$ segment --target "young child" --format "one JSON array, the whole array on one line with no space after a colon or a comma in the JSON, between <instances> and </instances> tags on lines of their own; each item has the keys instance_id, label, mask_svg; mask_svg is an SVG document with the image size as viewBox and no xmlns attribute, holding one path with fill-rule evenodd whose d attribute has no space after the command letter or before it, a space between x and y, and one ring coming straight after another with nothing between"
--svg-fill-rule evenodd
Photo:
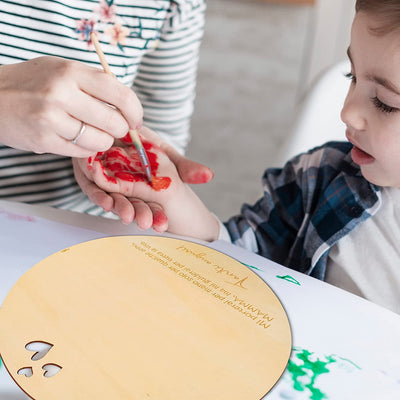
<instances>
[{"instance_id":1,"label":"young child","mask_svg":"<svg viewBox=\"0 0 400 400\"><path fill-rule=\"evenodd\" d=\"M86 171L87 175L107 191L117 191L125 195L142 199L144 208L149 203L155 202L162 206L167 219L156 218L151 222L159 229L208 241L225 239L284 265L326 281L357 294L399 313L400 309L400 60L400 2L396 0L358 0L348 53L351 63L349 77L352 81L341 116L347 127L346 134L349 142L331 142L291 159L282 169L268 169L263 176L264 196L254 205L244 205L239 215L233 217L224 225L209 211L187 185L183 184L169 158L154 146L147 145L148 152L153 158L153 172L156 178L164 179L164 189L156 190L146 183L132 183L127 170L121 174L122 163L116 169L101 154ZM151 213L137 213L137 220L152 217Z\"/></svg>"},{"instance_id":2,"label":"young child","mask_svg":"<svg viewBox=\"0 0 400 400\"><path fill-rule=\"evenodd\" d=\"M0 1L0 199L42 204L95 214L103 213L103 209L116 211L128 206L122 197L106 193L94 185L90 185L78 170L75 178L70 157L85 157L110 148L114 139L124 137L129 128L134 129L144 122L155 131L178 152L183 153L189 140L189 127L193 106L199 49L204 27L205 0L133 0L129 1L93 0L27 1L26 0ZM116 79L105 74L90 39L92 30L96 34ZM81 188L100 207L96 207L82 192ZM186 162L174 152L181 165Z\"/></svg>"}]
</instances>

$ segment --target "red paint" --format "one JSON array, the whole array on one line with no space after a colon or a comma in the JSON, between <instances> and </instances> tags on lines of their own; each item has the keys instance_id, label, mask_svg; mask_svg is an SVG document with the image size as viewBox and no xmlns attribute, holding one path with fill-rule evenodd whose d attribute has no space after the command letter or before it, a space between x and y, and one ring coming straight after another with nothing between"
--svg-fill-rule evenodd
<instances>
[{"instance_id":1,"label":"red paint","mask_svg":"<svg viewBox=\"0 0 400 400\"><path fill-rule=\"evenodd\" d=\"M154 152L155 146L148 142L143 142L143 146L146 151L147 156L149 160L150 168L152 175L152 184L149 183L142 167L140 159L134 146L122 147L112 147L108 150L104 152L99 152L91 163L88 159L88 168L90 169L93 162L98 162L104 176L108 182L117 183L117 179L129 182L145 182L155 190L160 191L168 188L171 182L170 177L158 177L157 173L159 165L157 161L157 154ZM129 134L121 140L127 144L133 144Z\"/></svg>"},{"instance_id":2,"label":"red paint","mask_svg":"<svg viewBox=\"0 0 400 400\"><path fill-rule=\"evenodd\" d=\"M17 221L22 220L20 221L36 222L36 218L35 217L23 215L11 212L5 211L7 210L0 209L0 214L5 214L5 216L9 219Z\"/></svg>"},{"instance_id":3,"label":"red paint","mask_svg":"<svg viewBox=\"0 0 400 400\"><path fill-rule=\"evenodd\" d=\"M126 136L120 139L123 143L128 144L133 144L133 142L130 134L129 132L125 135Z\"/></svg>"},{"instance_id":4,"label":"red paint","mask_svg":"<svg viewBox=\"0 0 400 400\"><path fill-rule=\"evenodd\" d=\"M163 211L156 211L153 216L153 225L158 227L161 226L165 225L168 223L168 219L164 213Z\"/></svg>"},{"instance_id":5,"label":"red paint","mask_svg":"<svg viewBox=\"0 0 400 400\"><path fill-rule=\"evenodd\" d=\"M171 179L168 177L157 177L152 174L152 182L151 186L152 186L154 190L159 191L164 190L168 188L171 182Z\"/></svg>"},{"instance_id":6,"label":"red paint","mask_svg":"<svg viewBox=\"0 0 400 400\"><path fill-rule=\"evenodd\" d=\"M201 184L209 182L213 177L213 172L210 170L204 170L204 171L193 173L188 176L186 182L190 184Z\"/></svg>"}]
</instances>

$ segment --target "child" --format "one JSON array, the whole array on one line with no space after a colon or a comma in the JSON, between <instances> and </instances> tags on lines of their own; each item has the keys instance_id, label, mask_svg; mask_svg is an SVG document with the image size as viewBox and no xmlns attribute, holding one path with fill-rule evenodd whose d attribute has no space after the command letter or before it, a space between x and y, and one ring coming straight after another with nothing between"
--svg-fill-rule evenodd
<instances>
[{"instance_id":1,"label":"child","mask_svg":"<svg viewBox=\"0 0 400 400\"><path fill-rule=\"evenodd\" d=\"M95 203L102 207L95 207L82 192L75 179L70 156L85 157L107 149L112 145L114 138L122 138L128 130L141 126L144 112L144 122L182 154L189 140L189 125L193 104L199 47L203 32L205 0L135 0L129 1L97 0L28 1L13 0L0 3L0 198L30 203L40 203L95 214L103 213L101 208L119 210L124 199L115 197L86 182L78 172L77 181ZM97 34L112 70L118 79L105 75L90 39L91 30ZM186 163L174 153L182 165ZM118 109L107 107L105 101Z\"/></svg>"},{"instance_id":2,"label":"child","mask_svg":"<svg viewBox=\"0 0 400 400\"><path fill-rule=\"evenodd\" d=\"M180 181L176 169L167 156L153 147L148 147L150 153L155 153L157 164L153 169L156 177L168 176L171 180L168 188L158 191L143 183L132 184L122 175L114 174L110 169L106 177L101 167L102 158L95 162L85 173L105 190L118 192L150 202L156 202L162 206L168 220L160 227L159 218L152 221L159 229L208 241L226 239L279 263L324 280L382 305L396 312L400 312L400 51L400 2L396 0L358 0L348 53L352 66L349 75L352 81L341 116L347 127L346 134L349 142L331 142L292 159L281 169L268 169L263 176L264 196L253 206L245 204L240 214L232 218L223 226L189 188Z\"/></svg>"}]
</instances>

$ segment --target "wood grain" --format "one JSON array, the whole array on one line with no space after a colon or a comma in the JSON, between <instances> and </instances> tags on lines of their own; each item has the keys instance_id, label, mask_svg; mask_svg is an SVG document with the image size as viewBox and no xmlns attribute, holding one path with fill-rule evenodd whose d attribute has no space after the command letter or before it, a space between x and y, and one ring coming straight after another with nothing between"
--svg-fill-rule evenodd
<instances>
[{"instance_id":1,"label":"wood grain","mask_svg":"<svg viewBox=\"0 0 400 400\"><path fill-rule=\"evenodd\" d=\"M59 252L43 260L25 274L10 291L0 310L0 329L1 356L7 369L20 387L33 398L42 400L51 399L117 399L190 400L207 399L230 400L260 400L280 377L287 363L291 348L291 334L288 319L280 302L268 286L251 270L230 257L204 246L171 238L147 236L125 236L100 239L80 244ZM42 359L34 361L25 346L32 341L43 341L53 346ZM61 371L49 379L43 376L43 366L48 363L60 366ZM17 370L32 366L33 376L18 375Z\"/></svg>"}]
</instances>

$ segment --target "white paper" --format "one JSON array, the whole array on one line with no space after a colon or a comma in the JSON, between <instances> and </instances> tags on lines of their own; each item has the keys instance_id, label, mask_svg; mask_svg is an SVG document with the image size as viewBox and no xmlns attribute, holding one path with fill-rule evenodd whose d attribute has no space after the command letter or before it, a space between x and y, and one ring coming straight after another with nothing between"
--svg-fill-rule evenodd
<instances>
[{"instance_id":1,"label":"white paper","mask_svg":"<svg viewBox=\"0 0 400 400\"><path fill-rule=\"evenodd\" d=\"M392 400L400 398L400 316L394 313L335 287L291 270L225 242L218 241L208 245L230 256L247 265L267 283L280 299L288 315L293 334L293 351L288 367L280 380L265 398L289 400L321 400L325 399L338 400L355 399L370 400ZM17 204L0 201L0 304L21 275L44 258L64 248L89 240L112 235L141 234L155 234L150 230L143 233L135 225L125 226L119 221L51 209ZM0 400L20 400L28 398L15 384L2 366L0 370Z\"/></svg>"}]
</instances>

